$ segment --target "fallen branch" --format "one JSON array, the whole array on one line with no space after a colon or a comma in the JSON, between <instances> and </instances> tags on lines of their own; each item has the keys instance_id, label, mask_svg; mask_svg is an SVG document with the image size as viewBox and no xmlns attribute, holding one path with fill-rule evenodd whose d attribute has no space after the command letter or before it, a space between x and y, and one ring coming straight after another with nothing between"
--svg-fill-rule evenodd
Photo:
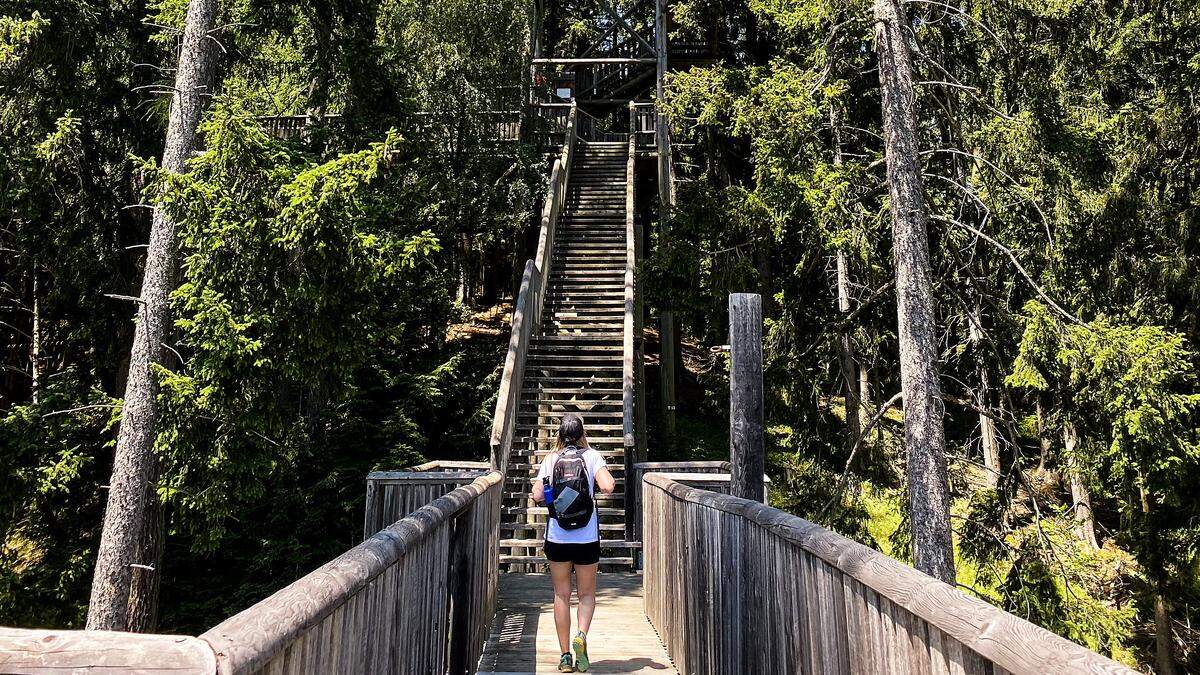
<instances>
[{"instance_id":1,"label":"fallen branch","mask_svg":"<svg viewBox=\"0 0 1200 675\"><path fill-rule=\"evenodd\" d=\"M841 494L850 472L852 463L859 449L863 444L865 439L896 401L900 400L903 396L902 392L898 392L881 406L872 417L859 434L855 444L852 448L843 471L834 490L834 493L815 518L819 522L824 522L824 517L833 504L840 500Z\"/></svg>"}]
</instances>

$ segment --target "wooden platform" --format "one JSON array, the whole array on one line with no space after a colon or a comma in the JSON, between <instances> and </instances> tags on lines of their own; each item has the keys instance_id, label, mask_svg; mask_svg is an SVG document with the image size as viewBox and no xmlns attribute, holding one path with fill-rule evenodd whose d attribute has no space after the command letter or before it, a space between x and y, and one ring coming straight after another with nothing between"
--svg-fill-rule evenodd
<instances>
[{"instance_id":1,"label":"wooden platform","mask_svg":"<svg viewBox=\"0 0 1200 675\"><path fill-rule=\"evenodd\" d=\"M553 619L553 594L549 576L542 574L501 574L498 609L477 671L482 675L556 673L560 655ZM677 675L656 633L644 614L641 574L602 573L599 578L596 610L589 637L590 673L653 673ZM572 619L574 633L575 610L573 602Z\"/></svg>"}]
</instances>

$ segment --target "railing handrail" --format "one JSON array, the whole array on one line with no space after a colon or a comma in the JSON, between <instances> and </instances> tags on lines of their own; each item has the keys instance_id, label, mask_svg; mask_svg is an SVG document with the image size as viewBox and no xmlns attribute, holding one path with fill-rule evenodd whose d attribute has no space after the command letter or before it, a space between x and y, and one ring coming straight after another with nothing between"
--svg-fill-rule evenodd
<instances>
[{"instance_id":1,"label":"railing handrail","mask_svg":"<svg viewBox=\"0 0 1200 675\"><path fill-rule=\"evenodd\" d=\"M200 638L189 636L100 631L27 629L0 627L0 673L89 672L95 669L110 673L131 672L148 673L196 673L206 675L216 673L216 657L210 645Z\"/></svg>"},{"instance_id":2,"label":"railing handrail","mask_svg":"<svg viewBox=\"0 0 1200 675\"><path fill-rule=\"evenodd\" d=\"M497 545L503 474L493 470L435 500L253 606L229 618L198 637L99 631L26 630L0 627L0 672L70 672L99 669L105 672L185 672L200 675L233 675L290 662L290 672L421 672L434 667L439 671L468 672L480 651L493 613L497 584ZM429 585L428 599L408 632L372 631L376 620L390 617L388 606L404 607L404 590L421 592L422 584ZM422 567L416 581L413 572L392 567L405 564L409 552L417 556L408 562ZM409 653L421 664L414 671ZM425 641L420 646L402 641Z\"/></svg>"},{"instance_id":3,"label":"railing handrail","mask_svg":"<svg viewBox=\"0 0 1200 675\"><path fill-rule=\"evenodd\" d=\"M538 287L541 283L541 275L533 259L527 261L514 307L509 344L505 359L493 421L490 443L492 468L506 473L509 450L512 442L519 396L528 346L536 320Z\"/></svg>"},{"instance_id":4,"label":"railing handrail","mask_svg":"<svg viewBox=\"0 0 1200 675\"><path fill-rule=\"evenodd\" d=\"M511 447L529 343L540 325L542 305L553 255L557 223L565 203L576 142L578 121L576 105L572 102L568 116L563 147L552 165L548 190L541 214L537 250L534 258L527 261L515 303L509 345L505 360L493 421L490 442L492 467L502 472L507 470L508 457Z\"/></svg>"},{"instance_id":5,"label":"railing handrail","mask_svg":"<svg viewBox=\"0 0 1200 675\"><path fill-rule=\"evenodd\" d=\"M637 145L636 134L632 132L634 128L634 107L632 101L629 108L631 132L628 137L628 150L626 166L625 220L626 254L624 281L624 318L623 327L622 410L624 457L624 476L632 476L632 468L637 460L637 438L635 424L636 386L635 313L636 309L635 276L637 257L635 222L635 185L634 176ZM626 529L627 539L634 539L637 528L632 518L626 517Z\"/></svg>"},{"instance_id":6,"label":"railing handrail","mask_svg":"<svg viewBox=\"0 0 1200 675\"><path fill-rule=\"evenodd\" d=\"M627 453L627 463L632 464L634 458L628 453L629 449L636 446L634 422L635 377L634 360L634 337L636 242L634 227L634 174L636 154L636 137L631 133L628 140L625 199L626 213L625 221L626 253L624 280L623 368L623 438Z\"/></svg>"},{"instance_id":7,"label":"railing handrail","mask_svg":"<svg viewBox=\"0 0 1200 675\"><path fill-rule=\"evenodd\" d=\"M470 484L458 488L439 498L248 609L227 619L200 636L212 646L217 655L218 674L224 675L241 672L251 672L268 662L309 629L337 609L442 525L463 511L482 495L502 484L503 475L493 470Z\"/></svg>"},{"instance_id":8,"label":"railing handrail","mask_svg":"<svg viewBox=\"0 0 1200 675\"><path fill-rule=\"evenodd\" d=\"M1131 669L937 580L874 550L813 523L758 502L686 486L661 473L646 473L643 484L678 500L742 518L800 548L899 607L935 627L975 653L1011 673L1135 673ZM687 537L686 533L652 532L649 520L646 524L647 547L663 545L663 536ZM646 578L648 614L658 571L648 565ZM763 584L769 584L770 569L750 573ZM645 518L651 518L651 497L645 497ZM753 555L742 559L744 565L754 565ZM733 579L722 579L726 585ZM731 570L718 570L723 575Z\"/></svg>"}]
</instances>

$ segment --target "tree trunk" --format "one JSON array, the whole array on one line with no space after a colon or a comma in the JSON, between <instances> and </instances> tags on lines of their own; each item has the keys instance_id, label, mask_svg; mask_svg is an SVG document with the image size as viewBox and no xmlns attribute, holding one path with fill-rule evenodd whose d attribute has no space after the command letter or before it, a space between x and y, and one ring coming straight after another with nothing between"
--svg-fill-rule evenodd
<instances>
[{"instance_id":1,"label":"tree trunk","mask_svg":"<svg viewBox=\"0 0 1200 675\"><path fill-rule=\"evenodd\" d=\"M1080 540L1093 549L1099 548L1095 532L1093 511L1092 513L1090 493L1083 478L1077 453L1078 436L1074 423L1066 422L1063 427L1063 436L1064 446L1072 495L1072 508L1076 525L1076 534Z\"/></svg>"},{"instance_id":2,"label":"tree trunk","mask_svg":"<svg viewBox=\"0 0 1200 675\"><path fill-rule=\"evenodd\" d=\"M35 406L39 401L43 381L42 367L42 336L39 275L36 261L32 268L32 318L30 351L31 371L31 401Z\"/></svg>"},{"instance_id":3,"label":"tree trunk","mask_svg":"<svg viewBox=\"0 0 1200 675\"><path fill-rule=\"evenodd\" d=\"M893 246L898 314L898 333L904 412L905 440L908 453L907 470L914 563L917 569L949 583L954 583L953 548L949 516L950 501L942 417L944 413L937 364L936 313L933 299L927 235L927 217L922 185L911 65L903 34L906 23L902 8L893 0L874 0L875 28L881 88L891 215L893 220Z\"/></svg>"},{"instance_id":4,"label":"tree trunk","mask_svg":"<svg viewBox=\"0 0 1200 675\"><path fill-rule=\"evenodd\" d=\"M859 383L855 371L856 367L850 326L842 328L840 339L840 367L844 400L846 436L846 445L849 453L858 445L861 432L859 391ZM848 260L845 252L840 249L837 253L837 284L838 308L843 317L850 313L850 305L848 283Z\"/></svg>"},{"instance_id":5,"label":"tree trunk","mask_svg":"<svg viewBox=\"0 0 1200 675\"><path fill-rule=\"evenodd\" d=\"M995 488L999 483L1001 467L1000 462L999 440L995 423L992 417L980 411L979 416L982 455L985 472L985 480L988 487ZM980 347L983 337L981 326L982 317L978 309L970 321L970 339L977 362L976 371L978 386L974 396L976 407L982 411L991 408L991 393L990 376Z\"/></svg>"},{"instance_id":6,"label":"tree trunk","mask_svg":"<svg viewBox=\"0 0 1200 675\"><path fill-rule=\"evenodd\" d=\"M1035 473L1042 474L1045 470L1046 463L1052 444L1047 431L1044 412L1041 400L1036 400L1036 409L1037 431L1039 442L1039 460Z\"/></svg>"},{"instance_id":7,"label":"tree trunk","mask_svg":"<svg viewBox=\"0 0 1200 675\"><path fill-rule=\"evenodd\" d=\"M858 386L859 416L860 424L865 424L866 420L870 419L874 412L872 409L869 376L868 368L860 361L858 364ZM868 434L868 440L878 437L878 432Z\"/></svg>"},{"instance_id":8,"label":"tree trunk","mask_svg":"<svg viewBox=\"0 0 1200 675\"><path fill-rule=\"evenodd\" d=\"M1164 595L1160 587L1155 594L1155 628L1156 662L1158 675L1174 675L1178 672L1173 654L1173 641L1170 616Z\"/></svg>"},{"instance_id":9,"label":"tree trunk","mask_svg":"<svg viewBox=\"0 0 1200 675\"><path fill-rule=\"evenodd\" d=\"M854 351L850 325L844 325L840 335L840 367L845 415L846 441L847 453L853 452L858 445L861 432L859 411L861 407L857 390L859 384L856 380ZM850 312L848 257L845 251L839 248L836 254L837 294L837 302L839 313L845 318ZM840 139L837 110L831 106L830 113L830 122L834 140L834 165L839 168L843 161Z\"/></svg>"},{"instance_id":10,"label":"tree trunk","mask_svg":"<svg viewBox=\"0 0 1200 675\"><path fill-rule=\"evenodd\" d=\"M156 485L159 472L159 461L153 463L153 479L147 487L147 515L132 573L126 628L129 632L152 633L158 629L158 603L165 534L165 507L157 497Z\"/></svg>"},{"instance_id":11,"label":"tree trunk","mask_svg":"<svg viewBox=\"0 0 1200 675\"><path fill-rule=\"evenodd\" d=\"M169 324L168 297L174 285L176 268L175 225L163 209L155 209L140 299L124 402L104 523L94 574L86 628L94 630L122 630L127 627L132 568L148 518L148 487L154 471L157 406L157 384L152 366L161 362L163 336ZM208 35L213 26L217 0L191 0L188 7L161 167L171 172L182 172L194 147L198 121L207 96L206 88L213 63L207 53L210 48Z\"/></svg>"},{"instance_id":12,"label":"tree trunk","mask_svg":"<svg viewBox=\"0 0 1200 675\"><path fill-rule=\"evenodd\" d=\"M671 311L662 311L660 315L660 389L662 408L661 422L663 442L668 447L673 446L676 433L676 386L677 350L675 322Z\"/></svg>"}]
</instances>

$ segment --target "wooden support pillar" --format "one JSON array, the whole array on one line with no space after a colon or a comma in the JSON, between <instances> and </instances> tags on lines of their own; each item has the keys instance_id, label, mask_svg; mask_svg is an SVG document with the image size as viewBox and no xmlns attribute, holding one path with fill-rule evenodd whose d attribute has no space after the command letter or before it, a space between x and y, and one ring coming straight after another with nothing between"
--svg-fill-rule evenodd
<instances>
[{"instance_id":1,"label":"wooden support pillar","mask_svg":"<svg viewBox=\"0 0 1200 675\"><path fill-rule=\"evenodd\" d=\"M678 344L673 313L668 305L660 310L660 397L662 405L661 429L663 445L674 445L676 433L676 396L677 348ZM671 159L670 141L665 117L656 109L655 118L656 122L655 131L658 174L659 210L660 229L665 235L669 230L669 221L673 200L670 163ZM667 37L665 0L655 0L656 100L660 102L665 98L664 83L667 66Z\"/></svg>"},{"instance_id":2,"label":"wooden support pillar","mask_svg":"<svg viewBox=\"0 0 1200 675\"><path fill-rule=\"evenodd\" d=\"M763 406L762 316L761 295L736 292L729 297L729 332L731 357L730 404L731 495L762 502L765 498L763 480L765 465Z\"/></svg>"},{"instance_id":3,"label":"wooden support pillar","mask_svg":"<svg viewBox=\"0 0 1200 675\"><path fill-rule=\"evenodd\" d=\"M676 376L677 364L675 323L672 311L664 310L660 312L660 395L662 406L661 426L664 445L674 445L676 433Z\"/></svg>"}]
</instances>

